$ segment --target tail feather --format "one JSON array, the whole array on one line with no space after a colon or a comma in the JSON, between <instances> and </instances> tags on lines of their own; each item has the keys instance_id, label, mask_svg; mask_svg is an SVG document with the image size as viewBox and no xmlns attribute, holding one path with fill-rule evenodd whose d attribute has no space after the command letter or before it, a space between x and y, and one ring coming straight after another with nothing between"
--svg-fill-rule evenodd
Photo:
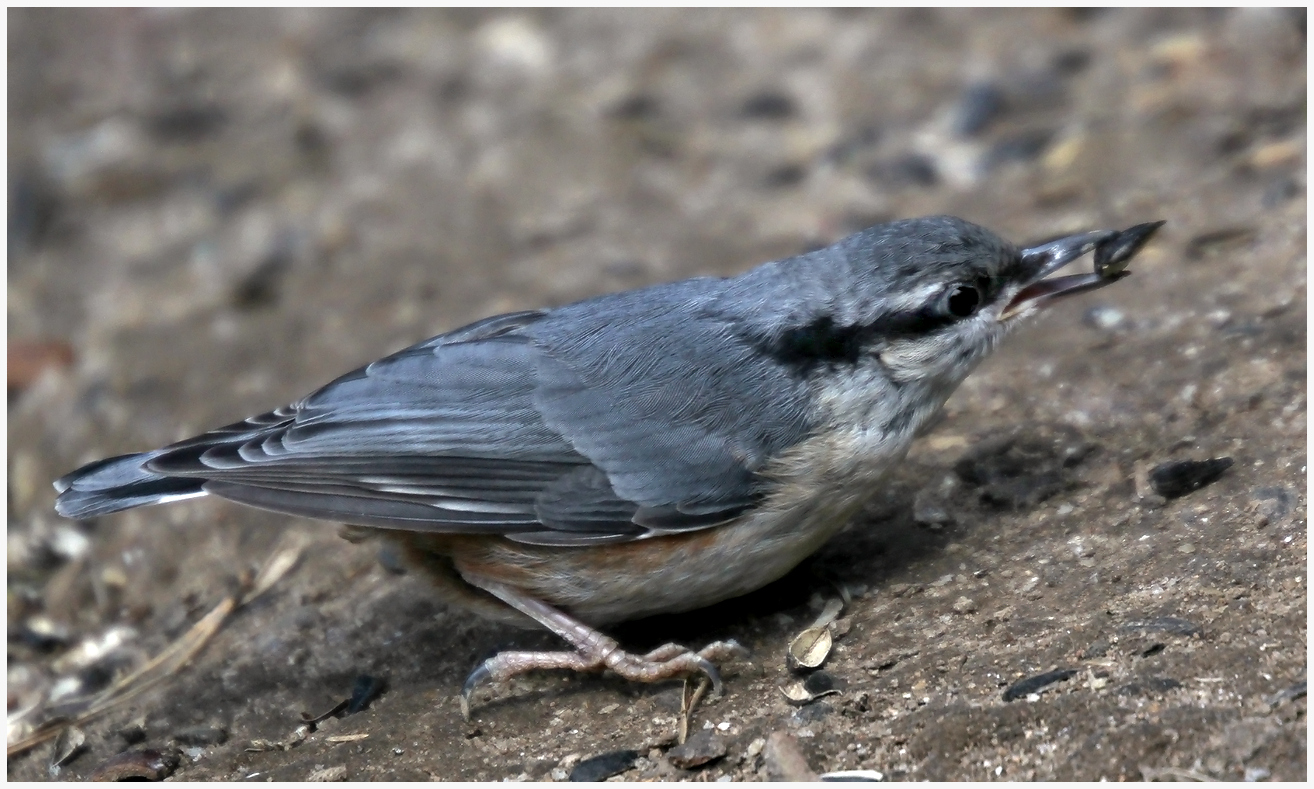
<instances>
[{"instance_id":1,"label":"tail feather","mask_svg":"<svg viewBox=\"0 0 1314 789\"><path fill-rule=\"evenodd\" d=\"M56 510L62 516L75 519L87 519L136 507L204 495L204 480L166 476L147 470L144 465L158 453L153 452L119 456L91 463L55 481L54 485L59 494L55 503Z\"/></svg>"}]
</instances>

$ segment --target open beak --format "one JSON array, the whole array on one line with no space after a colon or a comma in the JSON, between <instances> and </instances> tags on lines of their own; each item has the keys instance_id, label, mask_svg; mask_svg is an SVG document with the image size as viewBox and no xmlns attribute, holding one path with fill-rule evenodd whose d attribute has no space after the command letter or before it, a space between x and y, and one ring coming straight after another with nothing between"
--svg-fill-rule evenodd
<instances>
[{"instance_id":1,"label":"open beak","mask_svg":"<svg viewBox=\"0 0 1314 789\"><path fill-rule=\"evenodd\" d=\"M1029 312L1031 307L1042 308L1058 298L1101 288L1127 276L1126 266L1165 221L1158 221L1137 225L1122 231L1100 230L1069 236L1023 250L1021 256L1023 270L1031 272L1027 285L1020 290L1002 311L999 320L1006 320L1024 312ZM1096 252L1093 273L1071 275L1046 279L1052 273L1092 251Z\"/></svg>"}]
</instances>

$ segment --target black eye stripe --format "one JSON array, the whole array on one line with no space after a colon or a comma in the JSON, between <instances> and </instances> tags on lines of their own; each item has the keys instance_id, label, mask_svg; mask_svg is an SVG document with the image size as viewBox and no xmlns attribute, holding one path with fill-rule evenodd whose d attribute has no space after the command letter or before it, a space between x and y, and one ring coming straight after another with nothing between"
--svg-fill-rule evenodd
<instances>
[{"instance_id":1,"label":"black eye stripe","mask_svg":"<svg viewBox=\"0 0 1314 789\"><path fill-rule=\"evenodd\" d=\"M820 363L857 363L868 328L863 326L836 326L830 316L823 316L804 326L790 329L766 349L769 354L784 364L806 370Z\"/></svg>"},{"instance_id":2,"label":"black eye stripe","mask_svg":"<svg viewBox=\"0 0 1314 789\"><path fill-rule=\"evenodd\" d=\"M808 325L790 329L773 341L758 343L758 348L777 361L805 373L819 365L856 364L865 348L877 338L899 339L928 334L957 321L954 317L935 310L924 309L895 313L884 316L875 323L850 326L837 326L829 316L818 318Z\"/></svg>"},{"instance_id":3,"label":"black eye stripe","mask_svg":"<svg viewBox=\"0 0 1314 789\"><path fill-rule=\"evenodd\" d=\"M817 367L857 363L865 349L879 339L898 340L930 335L975 313L985 300L985 289L978 285L958 284L943 291L924 307L885 314L869 324L839 325L829 316L821 316L804 325L787 330L771 340L759 339L752 343L769 357L805 375ZM954 303L962 309L955 313Z\"/></svg>"},{"instance_id":4,"label":"black eye stripe","mask_svg":"<svg viewBox=\"0 0 1314 789\"><path fill-rule=\"evenodd\" d=\"M871 332L882 336L899 338L928 334L954 323L959 319L936 308L922 308L894 313L884 316L869 328Z\"/></svg>"}]
</instances>

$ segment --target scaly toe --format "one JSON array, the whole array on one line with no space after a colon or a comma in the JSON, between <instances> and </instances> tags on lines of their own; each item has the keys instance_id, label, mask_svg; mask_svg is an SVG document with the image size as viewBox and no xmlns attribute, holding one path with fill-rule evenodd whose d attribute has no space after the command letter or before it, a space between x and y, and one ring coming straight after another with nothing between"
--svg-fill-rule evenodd
<instances>
[{"instance_id":1,"label":"scaly toe","mask_svg":"<svg viewBox=\"0 0 1314 789\"><path fill-rule=\"evenodd\" d=\"M718 661L751 657L751 651L733 639L714 642L704 647L696 654L709 660Z\"/></svg>"}]
</instances>

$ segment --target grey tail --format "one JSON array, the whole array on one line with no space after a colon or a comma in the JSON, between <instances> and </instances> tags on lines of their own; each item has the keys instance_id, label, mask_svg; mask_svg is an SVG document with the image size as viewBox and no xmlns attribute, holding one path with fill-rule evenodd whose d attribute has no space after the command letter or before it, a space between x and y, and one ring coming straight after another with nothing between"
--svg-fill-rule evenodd
<instances>
[{"instance_id":1,"label":"grey tail","mask_svg":"<svg viewBox=\"0 0 1314 789\"><path fill-rule=\"evenodd\" d=\"M166 476L147 470L144 465L159 453L149 452L114 457L94 462L80 468L55 481L54 485L59 494L54 507L61 516L74 519L87 519L136 507L204 495L203 487L205 480L201 479Z\"/></svg>"}]
</instances>

